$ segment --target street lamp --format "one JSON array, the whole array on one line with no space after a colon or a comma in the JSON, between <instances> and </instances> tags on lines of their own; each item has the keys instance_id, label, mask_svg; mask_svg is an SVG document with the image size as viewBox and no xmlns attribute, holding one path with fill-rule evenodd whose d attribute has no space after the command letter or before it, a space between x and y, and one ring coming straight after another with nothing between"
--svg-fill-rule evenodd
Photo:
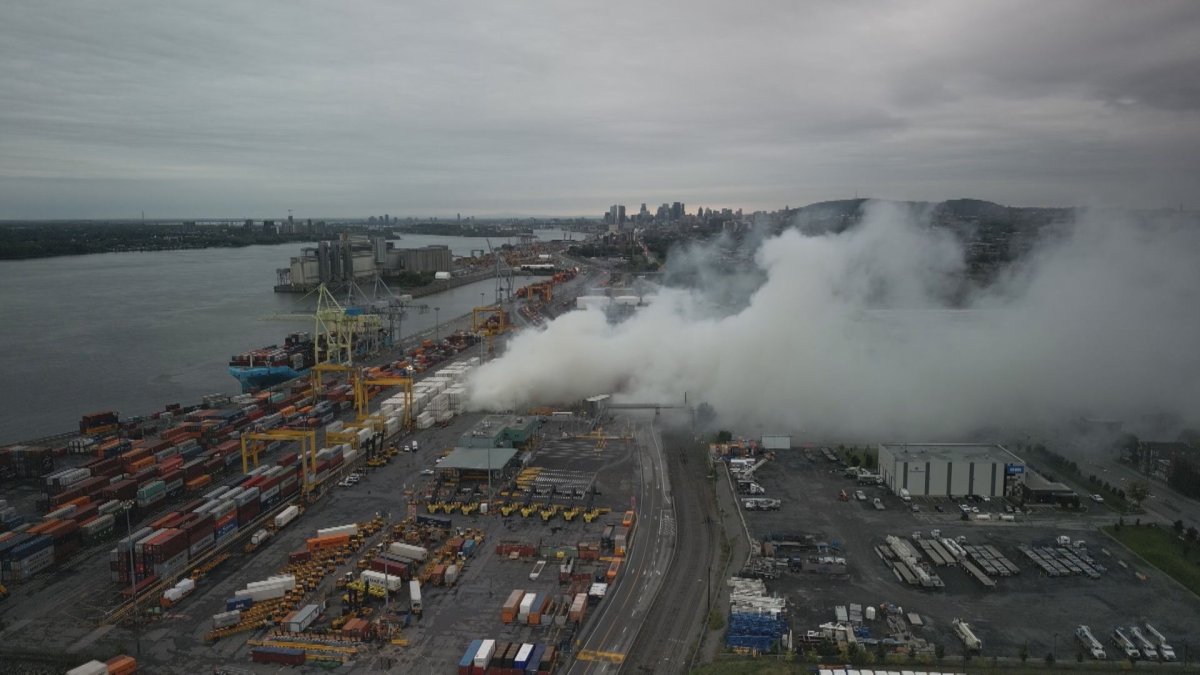
<instances>
[{"instance_id":1,"label":"street lamp","mask_svg":"<svg viewBox=\"0 0 1200 675\"><path fill-rule=\"evenodd\" d=\"M440 341L440 322L439 315L440 307L434 307L435 315L435 343Z\"/></svg>"}]
</instances>

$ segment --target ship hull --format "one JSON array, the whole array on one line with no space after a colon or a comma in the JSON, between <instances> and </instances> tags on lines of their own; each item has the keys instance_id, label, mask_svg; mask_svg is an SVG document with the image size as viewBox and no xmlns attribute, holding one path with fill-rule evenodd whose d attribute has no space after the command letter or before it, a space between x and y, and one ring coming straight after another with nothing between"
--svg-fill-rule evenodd
<instances>
[{"instance_id":1,"label":"ship hull","mask_svg":"<svg viewBox=\"0 0 1200 675\"><path fill-rule=\"evenodd\" d=\"M287 366L261 366L247 367L229 366L229 373L240 381L243 392L250 392L268 387L300 377L307 373L307 369L299 371Z\"/></svg>"}]
</instances>

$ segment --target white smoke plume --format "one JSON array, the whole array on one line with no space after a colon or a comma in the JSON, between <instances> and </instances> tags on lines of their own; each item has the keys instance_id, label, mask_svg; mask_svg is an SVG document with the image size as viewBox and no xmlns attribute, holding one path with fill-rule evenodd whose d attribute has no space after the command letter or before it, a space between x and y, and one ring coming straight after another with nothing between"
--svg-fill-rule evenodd
<instances>
[{"instance_id":1,"label":"white smoke plume","mask_svg":"<svg viewBox=\"0 0 1200 675\"><path fill-rule=\"evenodd\" d=\"M766 278L740 310L716 312L704 292L664 289L652 303L624 322L610 325L599 310L576 311L513 337L504 356L479 368L471 382L471 407L494 410L577 400L599 393L615 393L627 400L653 402L708 401L724 424L746 429L913 440L956 440L984 429L1016 430L1058 424L1080 416L1125 420L1162 413L1195 425L1200 413L1200 231L1167 222L1137 225L1115 213L1088 213L1025 258L1002 279L955 309L945 304L963 268L963 253L955 238L886 203L873 205L861 224L840 234L806 236L792 229L763 242L753 262Z\"/></svg>"}]
</instances>

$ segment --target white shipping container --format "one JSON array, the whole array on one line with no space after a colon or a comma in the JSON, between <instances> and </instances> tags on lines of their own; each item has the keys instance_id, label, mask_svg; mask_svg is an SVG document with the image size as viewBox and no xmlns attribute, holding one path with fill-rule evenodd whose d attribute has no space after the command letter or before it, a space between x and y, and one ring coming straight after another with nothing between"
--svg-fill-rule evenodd
<instances>
[{"instance_id":1,"label":"white shipping container","mask_svg":"<svg viewBox=\"0 0 1200 675\"><path fill-rule=\"evenodd\" d=\"M105 663L93 660L67 671L67 675L107 675L108 671L108 667Z\"/></svg>"},{"instance_id":2,"label":"white shipping container","mask_svg":"<svg viewBox=\"0 0 1200 675\"><path fill-rule=\"evenodd\" d=\"M527 622L530 613L531 613L536 594L532 592L526 592L522 599L519 607L518 620L519 623L523 623Z\"/></svg>"},{"instance_id":3,"label":"white shipping container","mask_svg":"<svg viewBox=\"0 0 1200 675\"><path fill-rule=\"evenodd\" d=\"M374 586L382 586L390 592L394 592L399 590L403 587L404 581L400 576L390 575L372 570L364 570L359 577L361 582Z\"/></svg>"},{"instance_id":4,"label":"white shipping container","mask_svg":"<svg viewBox=\"0 0 1200 675\"><path fill-rule=\"evenodd\" d=\"M233 610L212 615L214 629L218 629L237 625L240 621L240 610Z\"/></svg>"},{"instance_id":5,"label":"white shipping container","mask_svg":"<svg viewBox=\"0 0 1200 675\"><path fill-rule=\"evenodd\" d=\"M334 527L317 529L317 537L323 537L340 535L344 534L350 536L354 536L358 533L357 524L350 524Z\"/></svg>"},{"instance_id":6,"label":"white shipping container","mask_svg":"<svg viewBox=\"0 0 1200 675\"><path fill-rule=\"evenodd\" d=\"M428 552L425 548L400 542L394 542L389 545L388 549L389 553L409 560L418 561L423 561L428 557Z\"/></svg>"},{"instance_id":7,"label":"white shipping container","mask_svg":"<svg viewBox=\"0 0 1200 675\"><path fill-rule=\"evenodd\" d=\"M496 644L495 639L488 639L483 641L473 660L475 668L486 668L494 655Z\"/></svg>"},{"instance_id":8,"label":"white shipping container","mask_svg":"<svg viewBox=\"0 0 1200 675\"><path fill-rule=\"evenodd\" d=\"M275 520L275 525L277 528L281 528L287 525L299 515L299 509L297 505L293 505L276 515Z\"/></svg>"}]
</instances>

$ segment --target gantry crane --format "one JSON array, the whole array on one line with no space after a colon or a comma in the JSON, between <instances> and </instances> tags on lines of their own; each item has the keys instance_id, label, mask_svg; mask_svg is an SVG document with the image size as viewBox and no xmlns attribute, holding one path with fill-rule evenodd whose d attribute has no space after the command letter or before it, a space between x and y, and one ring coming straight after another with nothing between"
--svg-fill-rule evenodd
<instances>
[{"instance_id":1,"label":"gantry crane","mask_svg":"<svg viewBox=\"0 0 1200 675\"><path fill-rule=\"evenodd\" d=\"M394 376L369 378L360 373L355 379L355 403L357 420L361 422L367 419L369 410L367 386L379 386L383 387L396 386L402 387L404 396L404 406L402 416L402 427L406 430L412 429L413 419L412 415L413 397L413 379L409 377L400 377Z\"/></svg>"},{"instance_id":2,"label":"gantry crane","mask_svg":"<svg viewBox=\"0 0 1200 675\"><path fill-rule=\"evenodd\" d=\"M248 473L250 469L249 465L251 460L256 468L259 464L259 455L265 443L276 441L297 441L300 445L300 454L302 470L302 493L307 494L311 488L310 477L310 465L314 470L316 462L315 457L317 449L316 432L311 430L306 431L289 429L275 429L258 432L244 432L241 436L241 450L243 469L243 473Z\"/></svg>"},{"instance_id":3,"label":"gantry crane","mask_svg":"<svg viewBox=\"0 0 1200 675\"><path fill-rule=\"evenodd\" d=\"M510 330L511 326L507 312L499 306L488 306L486 307L476 307L472 309L472 332L481 333L486 337L488 356L494 356L494 337Z\"/></svg>"}]
</instances>

